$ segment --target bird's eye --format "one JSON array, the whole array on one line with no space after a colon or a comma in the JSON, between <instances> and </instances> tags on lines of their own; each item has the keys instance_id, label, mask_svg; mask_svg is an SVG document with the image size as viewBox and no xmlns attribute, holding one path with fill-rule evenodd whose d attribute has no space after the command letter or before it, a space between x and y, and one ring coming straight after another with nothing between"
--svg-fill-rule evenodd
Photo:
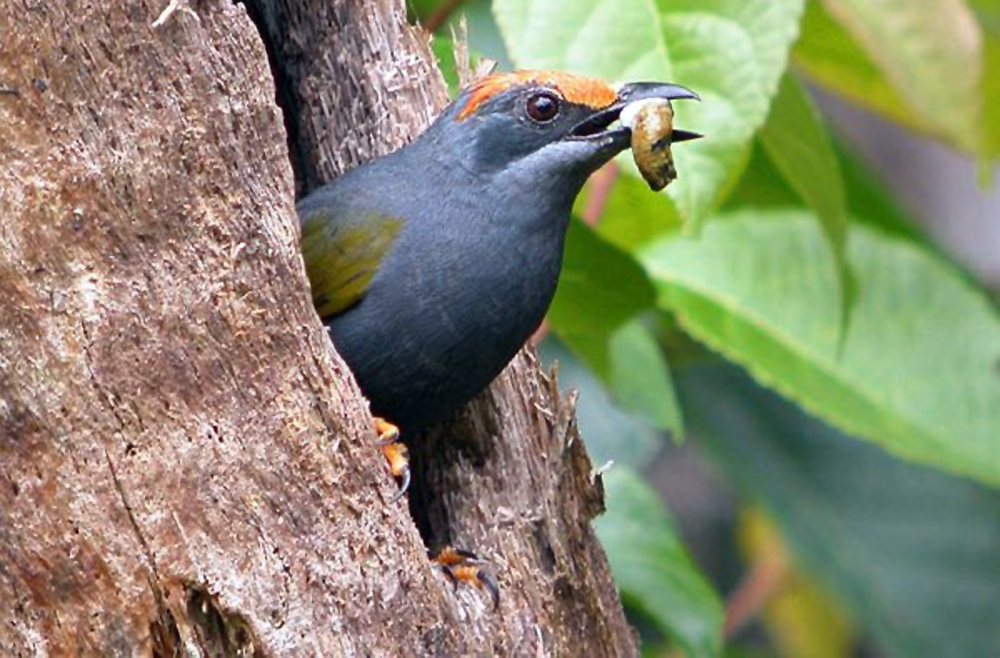
<instances>
[{"instance_id":1,"label":"bird's eye","mask_svg":"<svg viewBox=\"0 0 1000 658\"><path fill-rule=\"evenodd\" d=\"M526 110L529 117L534 121L540 123L545 123L554 119L558 114L560 107L560 98L551 92L538 92L530 96L527 101Z\"/></svg>"}]
</instances>

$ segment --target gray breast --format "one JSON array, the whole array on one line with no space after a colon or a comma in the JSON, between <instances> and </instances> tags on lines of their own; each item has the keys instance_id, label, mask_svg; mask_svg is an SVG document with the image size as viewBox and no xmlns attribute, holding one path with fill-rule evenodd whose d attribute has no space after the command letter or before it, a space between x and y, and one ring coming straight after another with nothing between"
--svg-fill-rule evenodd
<instances>
[{"instance_id":1,"label":"gray breast","mask_svg":"<svg viewBox=\"0 0 1000 658\"><path fill-rule=\"evenodd\" d=\"M554 293L561 261L564 233L556 224L554 230L511 236L511 227L497 227L498 235L487 229L478 234L445 231L431 240L420 230L404 233L361 304L330 322L335 345L354 372L375 413L411 430L443 418L487 386L501 371L542 320Z\"/></svg>"}]
</instances>

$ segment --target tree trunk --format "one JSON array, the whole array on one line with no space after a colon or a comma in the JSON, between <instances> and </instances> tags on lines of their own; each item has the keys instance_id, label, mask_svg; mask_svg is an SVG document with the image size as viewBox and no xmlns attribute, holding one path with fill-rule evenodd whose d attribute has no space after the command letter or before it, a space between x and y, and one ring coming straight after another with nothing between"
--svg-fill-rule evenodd
<instances>
[{"instance_id":1,"label":"tree trunk","mask_svg":"<svg viewBox=\"0 0 1000 658\"><path fill-rule=\"evenodd\" d=\"M0 0L0 418L0 655L434 655L634 653L634 643L589 522L604 502L575 426L572 406L539 371L530 351L522 353L493 386L450 425L412 439L418 487L411 505L430 544L456 543L490 558L503 590L498 612L473 588L456 588L427 562L423 543L404 503L389 504L395 488L377 452L367 407L313 310L298 247L294 177L303 191L415 136L446 100L422 35L405 25L402 1L310 0L248 3L259 31L243 6L217 0L171 3L167 0Z\"/></svg>"}]
</instances>

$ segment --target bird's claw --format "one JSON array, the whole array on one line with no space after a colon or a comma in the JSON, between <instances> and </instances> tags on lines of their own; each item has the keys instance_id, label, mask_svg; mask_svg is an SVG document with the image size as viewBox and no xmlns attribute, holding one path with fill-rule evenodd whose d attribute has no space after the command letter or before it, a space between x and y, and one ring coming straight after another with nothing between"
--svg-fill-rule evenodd
<instances>
[{"instance_id":1,"label":"bird's claw","mask_svg":"<svg viewBox=\"0 0 1000 658\"><path fill-rule=\"evenodd\" d=\"M472 585L479 589L485 589L491 597L494 611L498 609L500 600L500 592L498 583L492 573L484 567L485 563L474 553L470 551L447 547L431 560L439 565L444 573L456 587L460 581Z\"/></svg>"},{"instance_id":2,"label":"bird's claw","mask_svg":"<svg viewBox=\"0 0 1000 658\"><path fill-rule=\"evenodd\" d=\"M401 485L398 491L391 499L391 503L395 503L404 496L408 489L411 481L411 473L409 465L408 448L399 440L400 434L399 428L381 418L375 418L375 428L378 435L378 445L389 466L390 472L394 478L401 480Z\"/></svg>"},{"instance_id":3,"label":"bird's claw","mask_svg":"<svg viewBox=\"0 0 1000 658\"><path fill-rule=\"evenodd\" d=\"M398 427L382 418L377 417L374 419L376 432L377 433L380 447L390 445L399 441L400 432Z\"/></svg>"},{"instance_id":4,"label":"bird's claw","mask_svg":"<svg viewBox=\"0 0 1000 658\"><path fill-rule=\"evenodd\" d=\"M404 496L408 490L411 480L411 472L407 464L401 471L399 476L401 479L401 483L397 492L393 497L390 502L394 504Z\"/></svg>"}]
</instances>

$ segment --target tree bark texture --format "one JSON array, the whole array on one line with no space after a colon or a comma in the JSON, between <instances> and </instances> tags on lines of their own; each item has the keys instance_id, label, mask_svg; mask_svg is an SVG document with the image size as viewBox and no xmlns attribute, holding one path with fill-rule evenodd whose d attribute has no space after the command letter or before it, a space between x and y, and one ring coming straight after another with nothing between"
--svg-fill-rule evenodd
<instances>
[{"instance_id":1,"label":"tree bark texture","mask_svg":"<svg viewBox=\"0 0 1000 658\"><path fill-rule=\"evenodd\" d=\"M498 612L476 589L453 586L427 562L423 543L404 503L389 504L395 489L377 453L366 405L312 308L298 246L292 162L303 191L414 137L446 100L422 35L406 25L402 1L314 0L251 3L250 9L220 0L172 3L167 0L0 0L0 460L0 655L594 655L633 654L635 645L589 521L604 505L575 425L572 407L526 352L453 423L412 440L418 486L411 505L430 543L466 545L491 559L503 591Z\"/></svg>"}]
</instances>

